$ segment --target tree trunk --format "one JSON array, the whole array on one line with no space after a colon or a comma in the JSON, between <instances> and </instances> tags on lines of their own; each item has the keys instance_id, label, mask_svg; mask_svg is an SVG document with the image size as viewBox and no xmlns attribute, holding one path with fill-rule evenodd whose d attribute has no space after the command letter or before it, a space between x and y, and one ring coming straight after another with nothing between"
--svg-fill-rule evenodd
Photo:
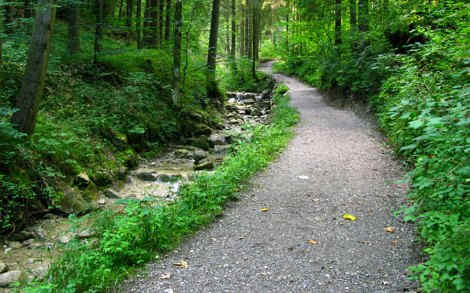
<instances>
[{"instance_id":1,"label":"tree trunk","mask_svg":"<svg viewBox=\"0 0 470 293\"><path fill-rule=\"evenodd\" d=\"M170 40L171 26L171 0L167 0L166 7L166 11L165 30L165 41L169 41Z\"/></svg>"},{"instance_id":2,"label":"tree trunk","mask_svg":"<svg viewBox=\"0 0 470 293\"><path fill-rule=\"evenodd\" d=\"M143 48L142 31L142 0L137 0L136 7L136 33L137 49L141 49Z\"/></svg>"},{"instance_id":3,"label":"tree trunk","mask_svg":"<svg viewBox=\"0 0 470 293\"><path fill-rule=\"evenodd\" d=\"M101 42L103 37L103 28L102 30L104 18L103 15L104 4L104 0L96 0L95 11L96 15L95 33L94 52L94 62L96 65L97 61L97 57L98 53L102 50Z\"/></svg>"},{"instance_id":4,"label":"tree trunk","mask_svg":"<svg viewBox=\"0 0 470 293\"><path fill-rule=\"evenodd\" d=\"M336 0L335 11L335 46L339 46L342 42L341 34L342 18L341 14L342 6L342 0Z\"/></svg>"},{"instance_id":5,"label":"tree trunk","mask_svg":"<svg viewBox=\"0 0 470 293\"><path fill-rule=\"evenodd\" d=\"M159 7L159 24L160 26L159 33L160 47L163 43L164 39L165 27L164 29L165 20L164 18L165 0L160 0Z\"/></svg>"},{"instance_id":6,"label":"tree trunk","mask_svg":"<svg viewBox=\"0 0 470 293\"><path fill-rule=\"evenodd\" d=\"M232 0L231 13L232 11L231 20L231 49L230 53L231 53L232 62L234 62L236 54L236 0Z\"/></svg>"},{"instance_id":7,"label":"tree trunk","mask_svg":"<svg viewBox=\"0 0 470 293\"><path fill-rule=\"evenodd\" d=\"M133 0L127 0L127 13L126 17L127 35L126 37L127 45L130 45L132 38L132 26L133 8Z\"/></svg>"},{"instance_id":8,"label":"tree trunk","mask_svg":"<svg viewBox=\"0 0 470 293\"><path fill-rule=\"evenodd\" d=\"M219 18L220 0L213 0L212 6L212 10L210 31L208 52L207 71L207 89L208 95L213 105L217 105L219 101L216 100L220 97L219 96L215 77L216 71L217 41L219 22Z\"/></svg>"},{"instance_id":9,"label":"tree trunk","mask_svg":"<svg viewBox=\"0 0 470 293\"><path fill-rule=\"evenodd\" d=\"M175 28L174 37L173 58L174 56L173 63L173 85L174 93L173 98L173 102L176 106L180 99L181 91L180 87L181 81L180 62L181 58L181 52L182 30L182 0L176 0L175 7Z\"/></svg>"},{"instance_id":10,"label":"tree trunk","mask_svg":"<svg viewBox=\"0 0 470 293\"><path fill-rule=\"evenodd\" d=\"M123 4L125 0L120 0L119 15L118 14L119 19L122 18L123 14ZM99 0L94 0L97 1Z\"/></svg>"},{"instance_id":11,"label":"tree trunk","mask_svg":"<svg viewBox=\"0 0 470 293\"><path fill-rule=\"evenodd\" d=\"M74 3L69 6L68 11L67 19L68 25L68 51L70 55L77 54L80 50L80 26L79 22L80 18L80 9L78 4Z\"/></svg>"},{"instance_id":12,"label":"tree trunk","mask_svg":"<svg viewBox=\"0 0 470 293\"><path fill-rule=\"evenodd\" d=\"M369 1L367 0L359 0L359 14L358 18L359 24L359 29L361 32L365 32L368 31L369 21Z\"/></svg>"},{"instance_id":13,"label":"tree trunk","mask_svg":"<svg viewBox=\"0 0 470 293\"><path fill-rule=\"evenodd\" d=\"M257 37L257 12L258 0L253 0L252 2L252 6L251 25L252 29L251 42L251 48L252 68L252 76L255 80L257 79L256 70L256 59Z\"/></svg>"},{"instance_id":14,"label":"tree trunk","mask_svg":"<svg viewBox=\"0 0 470 293\"><path fill-rule=\"evenodd\" d=\"M145 7L144 18L143 42L145 47L152 47L155 42L154 43L155 39L154 31L152 28L153 23L154 23L153 19L152 4L152 0L146 0L145 3L146 3Z\"/></svg>"},{"instance_id":15,"label":"tree trunk","mask_svg":"<svg viewBox=\"0 0 470 293\"><path fill-rule=\"evenodd\" d=\"M350 30L351 34L354 34L356 32L357 28L357 0L349 0L350 8L349 6L350 16Z\"/></svg>"},{"instance_id":16,"label":"tree trunk","mask_svg":"<svg viewBox=\"0 0 470 293\"><path fill-rule=\"evenodd\" d=\"M16 103L16 107L20 110L14 114L12 118L12 122L17 128L20 131L31 135L34 131L36 119L40 98L42 94L44 86L44 81L47 71L49 50L50 48L50 41L55 20L56 9L54 3L49 0L40 0L40 5L36 13L36 16L33 34L23 81Z\"/></svg>"}]
</instances>

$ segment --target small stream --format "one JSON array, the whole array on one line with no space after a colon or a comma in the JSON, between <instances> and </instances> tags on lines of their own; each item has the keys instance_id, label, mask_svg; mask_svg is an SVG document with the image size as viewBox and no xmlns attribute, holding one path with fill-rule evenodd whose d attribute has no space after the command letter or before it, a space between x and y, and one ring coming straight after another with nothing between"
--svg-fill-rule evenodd
<instances>
[{"instance_id":1,"label":"small stream","mask_svg":"<svg viewBox=\"0 0 470 293\"><path fill-rule=\"evenodd\" d=\"M182 184L190 182L192 177L201 172L211 172L220 163L231 149L231 143L241 140L249 139L249 134L244 131L244 125L249 124L253 125L270 123L272 100L271 92L265 91L260 94L254 93L232 92L227 93L228 98L225 114L224 129L213 131L208 138L210 149L204 149L191 145L170 145L165 153L156 159L144 161L135 169L129 172L125 180L117 182L111 187L103 191L102 196L97 202L101 209L109 209L118 210L123 208L126 199L142 200L149 199L157 202L174 201L178 196L178 192ZM63 247L73 239L80 239L84 241L92 241L96 237L91 227L93 217L83 216L78 229L74 229L71 220L52 214L48 214L34 225L14 235L11 240L1 243L0 258L0 293L12 291L8 288L18 281L29 282L35 279L41 279L45 277L51 262L60 254Z\"/></svg>"}]
</instances>

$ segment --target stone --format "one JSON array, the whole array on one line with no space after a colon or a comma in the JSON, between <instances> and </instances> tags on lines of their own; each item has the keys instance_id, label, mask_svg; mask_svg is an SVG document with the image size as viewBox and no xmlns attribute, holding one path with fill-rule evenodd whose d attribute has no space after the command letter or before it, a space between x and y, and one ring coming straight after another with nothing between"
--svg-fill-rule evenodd
<instances>
[{"instance_id":1,"label":"stone","mask_svg":"<svg viewBox=\"0 0 470 293\"><path fill-rule=\"evenodd\" d=\"M31 271L35 277L39 279L40 280L44 279L46 277L49 270L50 265L48 263L44 263L39 265L31 269Z\"/></svg>"},{"instance_id":2,"label":"stone","mask_svg":"<svg viewBox=\"0 0 470 293\"><path fill-rule=\"evenodd\" d=\"M214 148L214 150L216 154L220 154L224 155L228 153L231 147L231 145L216 145Z\"/></svg>"},{"instance_id":3,"label":"stone","mask_svg":"<svg viewBox=\"0 0 470 293\"><path fill-rule=\"evenodd\" d=\"M0 273L4 273L8 271L8 266L4 263L0 262Z\"/></svg>"},{"instance_id":4,"label":"stone","mask_svg":"<svg viewBox=\"0 0 470 293\"><path fill-rule=\"evenodd\" d=\"M64 235L63 235L58 238L58 242L62 244L66 244L70 242L72 240L73 236L72 234L68 233Z\"/></svg>"},{"instance_id":5,"label":"stone","mask_svg":"<svg viewBox=\"0 0 470 293\"><path fill-rule=\"evenodd\" d=\"M174 156L177 158L185 158L187 159L192 157L192 152L190 150L186 149L178 149L174 152Z\"/></svg>"},{"instance_id":6,"label":"stone","mask_svg":"<svg viewBox=\"0 0 470 293\"><path fill-rule=\"evenodd\" d=\"M64 191L64 195L61 199L61 203L58 205L58 209L67 214L71 214L73 213L78 214L82 214L88 211L92 210L90 203L86 201L83 197L81 192L74 188L68 188Z\"/></svg>"},{"instance_id":7,"label":"stone","mask_svg":"<svg viewBox=\"0 0 470 293\"><path fill-rule=\"evenodd\" d=\"M106 203L106 199L105 198L101 198L97 201L99 205L105 205Z\"/></svg>"},{"instance_id":8,"label":"stone","mask_svg":"<svg viewBox=\"0 0 470 293\"><path fill-rule=\"evenodd\" d=\"M205 150L209 150L212 146L210 141L209 140L208 136L204 136L195 137L191 138L188 140L191 145Z\"/></svg>"},{"instance_id":9,"label":"stone","mask_svg":"<svg viewBox=\"0 0 470 293\"><path fill-rule=\"evenodd\" d=\"M91 229L88 229L80 231L77 235L78 238L83 239L91 238L96 236L96 235Z\"/></svg>"},{"instance_id":10,"label":"stone","mask_svg":"<svg viewBox=\"0 0 470 293\"><path fill-rule=\"evenodd\" d=\"M103 194L106 198L113 199L119 199L120 197L117 192L111 189L106 189L103 193Z\"/></svg>"},{"instance_id":11,"label":"stone","mask_svg":"<svg viewBox=\"0 0 470 293\"><path fill-rule=\"evenodd\" d=\"M194 160L199 161L200 161L208 157L208 152L201 149L197 149L193 152L193 156Z\"/></svg>"},{"instance_id":12,"label":"stone","mask_svg":"<svg viewBox=\"0 0 470 293\"><path fill-rule=\"evenodd\" d=\"M22 277L23 273L21 271L15 270L17 271L11 271L1 274L0 275L0 287L4 287L2 288L13 286L15 283L20 281Z\"/></svg>"},{"instance_id":13,"label":"stone","mask_svg":"<svg viewBox=\"0 0 470 293\"><path fill-rule=\"evenodd\" d=\"M146 172L141 172L136 175L137 178L143 181L153 182L158 180L158 177L153 174L154 173Z\"/></svg>"},{"instance_id":14,"label":"stone","mask_svg":"<svg viewBox=\"0 0 470 293\"><path fill-rule=\"evenodd\" d=\"M213 145L225 145L226 143L225 135L221 134L214 133L210 135L209 140L210 141L211 141Z\"/></svg>"},{"instance_id":15,"label":"stone","mask_svg":"<svg viewBox=\"0 0 470 293\"><path fill-rule=\"evenodd\" d=\"M78 174L74 180L74 184L78 186L81 189L85 189L91 182L91 181L88 175L84 172L83 172L79 174Z\"/></svg>"},{"instance_id":16,"label":"stone","mask_svg":"<svg viewBox=\"0 0 470 293\"><path fill-rule=\"evenodd\" d=\"M18 249L23 247L23 244L20 242L16 241L12 241L10 242L9 243L9 247L13 249Z\"/></svg>"},{"instance_id":17,"label":"stone","mask_svg":"<svg viewBox=\"0 0 470 293\"><path fill-rule=\"evenodd\" d=\"M33 232L23 230L23 231L16 233L9 237L10 240L17 241L26 241L26 240L34 238L34 236L35 236Z\"/></svg>"},{"instance_id":18,"label":"stone","mask_svg":"<svg viewBox=\"0 0 470 293\"><path fill-rule=\"evenodd\" d=\"M199 170L212 170L214 167L214 162L208 159L204 159L196 165L194 169L198 171Z\"/></svg>"}]
</instances>

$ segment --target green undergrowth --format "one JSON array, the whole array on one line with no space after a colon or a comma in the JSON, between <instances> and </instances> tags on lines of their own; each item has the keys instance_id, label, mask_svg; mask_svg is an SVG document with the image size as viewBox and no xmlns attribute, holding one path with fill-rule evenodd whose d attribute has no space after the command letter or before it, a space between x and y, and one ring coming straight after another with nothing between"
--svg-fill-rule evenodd
<instances>
[{"instance_id":1,"label":"green undergrowth","mask_svg":"<svg viewBox=\"0 0 470 293\"><path fill-rule=\"evenodd\" d=\"M224 206L228 201L237 199L237 194L254 174L267 166L269 162L276 158L293 135L292 127L299 119L297 112L289 106L286 86L280 86L275 91L275 107L273 113L273 121L271 125L261 126L252 129L253 136L250 140L236 144L233 153L229 155L213 174L200 175L191 183L184 186L180 192L180 198L174 203L155 206L150 202L141 201L129 202L125 210L117 214L108 211L99 217L94 228L99 236L99 241L92 243L76 240L68 246L62 258L52 265L46 281L30 285L25 292L104 292L107 288L115 286L136 267L155 258L155 254L163 254L174 248L186 237L212 221L223 213Z\"/></svg>"}]
</instances>

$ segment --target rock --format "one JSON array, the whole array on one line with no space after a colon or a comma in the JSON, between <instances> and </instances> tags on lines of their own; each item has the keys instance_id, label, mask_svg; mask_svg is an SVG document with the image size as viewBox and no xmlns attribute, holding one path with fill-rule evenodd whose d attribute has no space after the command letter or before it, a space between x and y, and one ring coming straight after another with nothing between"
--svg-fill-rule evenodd
<instances>
[{"instance_id":1,"label":"rock","mask_svg":"<svg viewBox=\"0 0 470 293\"><path fill-rule=\"evenodd\" d=\"M9 247L13 249L18 249L23 247L23 244L20 242L16 241L12 241L10 242L9 243Z\"/></svg>"},{"instance_id":2,"label":"rock","mask_svg":"<svg viewBox=\"0 0 470 293\"><path fill-rule=\"evenodd\" d=\"M212 133L213 129L212 129L208 126L205 124L200 123L194 125L192 130L191 131L192 135L195 136L205 135L209 135Z\"/></svg>"},{"instance_id":3,"label":"rock","mask_svg":"<svg viewBox=\"0 0 470 293\"><path fill-rule=\"evenodd\" d=\"M80 231L77 235L78 238L81 239L85 239L94 237L97 235L90 229L85 229L87 230Z\"/></svg>"},{"instance_id":4,"label":"rock","mask_svg":"<svg viewBox=\"0 0 470 293\"><path fill-rule=\"evenodd\" d=\"M97 186L103 187L111 185L113 181L113 177L111 173L109 171L105 170L99 170L101 171L97 171L92 177L92 180L96 185Z\"/></svg>"},{"instance_id":5,"label":"rock","mask_svg":"<svg viewBox=\"0 0 470 293\"><path fill-rule=\"evenodd\" d=\"M45 264L41 264L31 269L32 272L34 276L40 280L44 279L46 277L49 270L50 265L47 263L43 263Z\"/></svg>"},{"instance_id":6,"label":"rock","mask_svg":"<svg viewBox=\"0 0 470 293\"><path fill-rule=\"evenodd\" d=\"M224 135L222 134L213 133L209 138L209 141L214 145L224 145L226 144L226 140Z\"/></svg>"},{"instance_id":7,"label":"rock","mask_svg":"<svg viewBox=\"0 0 470 293\"><path fill-rule=\"evenodd\" d=\"M228 153L231 147L231 145L216 145L214 148L216 154L219 154L224 155Z\"/></svg>"},{"instance_id":8,"label":"rock","mask_svg":"<svg viewBox=\"0 0 470 293\"><path fill-rule=\"evenodd\" d=\"M136 175L137 178L143 181L153 182L158 180L158 177L153 174L154 173L146 172L141 172Z\"/></svg>"},{"instance_id":9,"label":"rock","mask_svg":"<svg viewBox=\"0 0 470 293\"><path fill-rule=\"evenodd\" d=\"M23 244L24 246L29 247L34 243L34 239L29 239L23 242Z\"/></svg>"},{"instance_id":10,"label":"rock","mask_svg":"<svg viewBox=\"0 0 470 293\"><path fill-rule=\"evenodd\" d=\"M10 240L15 241L23 241L34 238L34 236L35 236L33 232L23 230L23 231L16 233L9 237Z\"/></svg>"},{"instance_id":11,"label":"rock","mask_svg":"<svg viewBox=\"0 0 470 293\"><path fill-rule=\"evenodd\" d=\"M170 177L172 176L165 174L160 174L159 176L158 174L158 178L157 176L159 182L161 182L165 183L170 182Z\"/></svg>"},{"instance_id":12,"label":"rock","mask_svg":"<svg viewBox=\"0 0 470 293\"><path fill-rule=\"evenodd\" d=\"M41 226L36 226L32 228L31 228L35 236L35 238L39 239L43 239L46 238L46 233L43 228L39 227ZM58 217L54 215L54 218L50 217L46 217L46 219L55 219ZM48 214L48 215L52 215L53 214Z\"/></svg>"},{"instance_id":13,"label":"rock","mask_svg":"<svg viewBox=\"0 0 470 293\"><path fill-rule=\"evenodd\" d=\"M0 287L4 287L2 288L13 286L15 283L20 281L22 277L22 272L17 270L18 271L12 271L1 274L0 275Z\"/></svg>"},{"instance_id":14,"label":"rock","mask_svg":"<svg viewBox=\"0 0 470 293\"><path fill-rule=\"evenodd\" d=\"M174 156L177 158L184 158L188 159L192 158L192 152L190 150L186 149L178 149L174 152Z\"/></svg>"},{"instance_id":15,"label":"rock","mask_svg":"<svg viewBox=\"0 0 470 293\"><path fill-rule=\"evenodd\" d=\"M209 140L208 136L200 136L198 137L194 137L189 139L189 143L193 146L206 150L209 150L212 146L210 141Z\"/></svg>"},{"instance_id":16,"label":"rock","mask_svg":"<svg viewBox=\"0 0 470 293\"><path fill-rule=\"evenodd\" d=\"M116 173L118 179L120 180L124 180L126 177L128 173L128 168L124 167L120 167L118 171Z\"/></svg>"},{"instance_id":17,"label":"rock","mask_svg":"<svg viewBox=\"0 0 470 293\"><path fill-rule=\"evenodd\" d=\"M0 262L0 273L4 273L8 271L8 266L4 263Z\"/></svg>"},{"instance_id":18,"label":"rock","mask_svg":"<svg viewBox=\"0 0 470 293\"><path fill-rule=\"evenodd\" d=\"M64 191L64 196L62 197L61 202L58 206L58 209L67 214L73 214L71 213L79 214L83 214L93 209L92 205L87 201L83 198L82 193L78 190L73 188L69 188Z\"/></svg>"},{"instance_id":19,"label":"rock","mask_svg":"<svg viewBox=\"0 0 470 293\"><path fill-rule=\"evenodd\" d=\"M193 156L194 160L199 161L200 161L208 157L209 153L201 149L197 149L193 152Z\"/></svg>"},{"instance_id":20,"label":"rock","mask_svg":"<svg viewBox=\"0 0 470 293\"><path fill-rule=\"evenodd\" d=\"M88 175L84 172L83 172L79 174L78 174L74 180L74 184L80 188L81 189L85 189L91 182L91 181Z\"/></svg>"},{"instance_id":21,"label":"rock","mask_svg":"<svg viewBox=\"0 0 470 293\"><path fill-rule=\"evenodd\" d=\"M194 169L197 170L212 170L214 167L214 162L206 158L197 164Z\"/></svg>"},{"instance_id":22,"label":"rock","mask_svg":"<svg viewBox=\"0 0 470 293\"><path fill-rule=\"evenodd\" d=\"M68 234L62 235L62 236L58 238L58 242L62 244L66 244L70 242L73 238L73 235L70 233L66 233Z\"/></svg>"},{"instance_id":23,"label":"rock","mask_svg":"<svg viewBox=\"0 0 470 293\"><path fill-rule=\"evenodd\" d=\"M101 198L97 201L99 205L105 205L106 203L106 199L105 198Z\"/></svg>"},{"instance_id":24,"label":"rock","mask_svg":"<svg viewBox=\"0 0 470 293\"><path fill-rule=\"evenodd\" d=\"M106 189L103 193L103 194L106 198L113 199L119 199L120 197L117 192L111 189Z\"/></svg>"}]
</instances>

